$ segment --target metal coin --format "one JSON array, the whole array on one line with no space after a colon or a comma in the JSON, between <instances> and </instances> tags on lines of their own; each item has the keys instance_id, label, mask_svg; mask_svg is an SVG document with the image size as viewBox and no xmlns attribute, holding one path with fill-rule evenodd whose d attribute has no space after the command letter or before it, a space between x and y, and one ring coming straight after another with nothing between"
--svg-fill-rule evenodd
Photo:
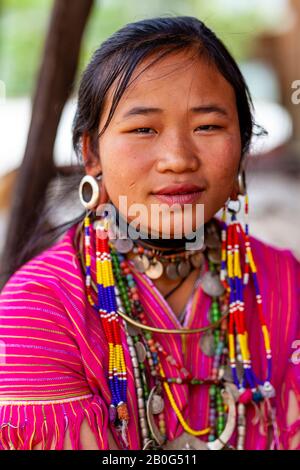
<instances>
[{"instance_id":1,"label":"metal coin","mask_svg":"<svg viewBox=\"0 0 300 470\"><path fill-rule=\"evenodd\" d=\"M131 251L133 247L133 241L130 239L117 239L115 243L115 246L118 252L119 251L121 253L127 253Z\"/></svg>"},{"instance_id":2,"label":"metal coin","mask_svg":"<svg viewBox=\"0 0 300 470\"><path fill-rule=\"evenodd\" d=\"M169 279L174 280L178 279L179 278L179 274L177 270L177 264L170 262L172 263L168 263L165 269L166 274Z\"/></svg>"},{"instance_id":3,"label":"metal coin","mask_svg":"<svg viewBox=\"0 0 300 470\"><path fill-rule=\"evenodd\" d=\"M149 267L146 271L147 276L152 279L157 279L162 275L163 271L163 266L161 262L156 260L154 261L152 261Z\"/></svg>"},{"instance_id":4,"label":"metal coin","mask_svg":"<svg viewBox=\"0 0 300 470\"><path fill-rule=\"evenodd\" d=\"M151 390L147 401L146 402L146 414L150 432L153 438L158 445L161 446L164 444L165 440L165 436L162 435L154 419L154 414L152 410L152 404L154 395L157 395L157 390L158 386L154 386Z\"/></svg>"},{"instance_id":5,"label":"metal coin","mask_svg":"<svg viewBox=\"0 0 300 470\"><path fill-rule=\"evenodd\" d=\"M209 248L215 248L219 247L220 243L219 237L218 237L217 233L208 233L205 237L205 245Z\"/></svg>"},{"instance_id":6,"label":"metal coin","mask_svg":"<svg viewBox=\"0 0 300 470\"><path fill-rule=\"evenodd\" d=\"M155 394L152 396L151 405L151 412L156 415L157 414L161 414L164 409L164 402L163 397L157 394Z\"/></svg>"},{"instance_id":7,"label":"metal coin","mask_svg":"<svg viewBox=\"0 0 300 470\"><path fill-rule=\"evenodd\" d=\"M204 255L201 251L200 253L197 253L191 256L190 261L194 268L200 268L204 261Z\"/></svg>"},{"instance_id":8,"label":"metal coin","mask_svg":"<svg viewBox=\"0 0 300 470\"><path fill-rule=\"evenodd\" d=\"M143 263L145 272L149 267L150 265L150 262L148 258L146 257L148 256L142 255L141 256L142 261Z\"/></svg>"},{"instance_id":9,"label":"metal coin","mask_svg":"<svg viewBox=\"0 0 300 470\"><path fill-rule=\"evenodd\" d=\"M214 356L215 352L215 347L214 336L211 332L207 332L202 335L199 341L199 344L202 351L205 355L210 357Z\"/></svg>"},{"instance_id":10,"label":"metal coin","mask_svg":"<svg viewBox=\"0 0 300 470\"><path fill-rule=\"evenodd\" d=\"M127 326L127 330L130 336L137 336L141 334L141 330L138 328L128 323Z\"/></svg>"},{"instance_id":11,"label":"metal coin","mask_svg":"<svg viewBox=\"0 0 300 470\"><path fill-rule=\"evenodd\" d=\"M145 347L142 342L138 341L139 342L135 343L135 347L138 359L140 363L143 363L145 361L146 355L146 351Z\"/></svg>"},{"instance_id":12,"label":"metal coin","mask_svg":"<svg viewBox=\"0 0 300 470\"><path fill-rule=\"evenodd\" d=\"M211 272L212 271L207 271L201 278L200 282L203 289L205 293L211 296L219 296L223 294L224 292L224 287L221 282L219 278L219 275Z\"/></svg>"},{"instance_id":13,"label":"metal coin","mask_svg":"<svg viewBox=\"0 0 300 470\"><path fill-rule=\"evenodd\" d=\"M214 263L216 264L220 264L221 262L221 250L218 248L208 249L208 259Z\"/></svg>"},{"instance_id":14,"label":"metal coin","mask_svg":"<svg viewBox=\"0 0 300 470\"><path fill-rule=\"evenodd\" d=\"M191 270L191 266L188 260L183 260L185 261L180 261L180 263L178 265L178 272L181 278L187 277Z\"/></svg>"},{"instance_id":15,"label":"metal coin","mask_svg":"<svg viewBox=\"0 0 300 470\"><path fill-rule=\"evenodd\" d=\"M135 267L139 272L144 273L149 267L150 263L148 259L145 255L138 255L133 258L133 262Z\"/></svg>"}]
</instances>

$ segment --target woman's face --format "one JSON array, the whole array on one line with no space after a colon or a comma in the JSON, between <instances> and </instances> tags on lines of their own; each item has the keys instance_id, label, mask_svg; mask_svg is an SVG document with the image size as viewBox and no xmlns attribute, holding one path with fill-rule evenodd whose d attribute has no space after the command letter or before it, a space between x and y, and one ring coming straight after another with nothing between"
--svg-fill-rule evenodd
<instances>
[{"instance_id":1,"label":"woman's face","mask_svg":"<svg viewBox=\"0 0 300 470\"><path fill-rule=\"evenodd\" d=\"M138 216L129 215L129 209L132 204L138 203L143 205L149 213L152 205L178 203L181 211L184 203L190 205L189 216L193 231L200 225L197 218L198 204L204 204L204 219L201 223L209 221L223 205L232 191L241 155L241 147L239 123L234 90L213 65L187 51L182 51L165 57L138 76L150 59L143 62L135 71L131 79L131 84L122 97L108 127L98 141L99 154L97 163L90 167L86 166L87 173L94 175L101 171L106 189L111 201L129 221ZM99 133L104 126L111 104L113 87L108 94L104 110L99 123ZM127 210L120 206L119 196L126 196ZM164 230L160 222L156 227L161 234ZM153 225L149 215L148 226ZM175 232L171 222L171 233Z\"/></svg>"}]
</instances>

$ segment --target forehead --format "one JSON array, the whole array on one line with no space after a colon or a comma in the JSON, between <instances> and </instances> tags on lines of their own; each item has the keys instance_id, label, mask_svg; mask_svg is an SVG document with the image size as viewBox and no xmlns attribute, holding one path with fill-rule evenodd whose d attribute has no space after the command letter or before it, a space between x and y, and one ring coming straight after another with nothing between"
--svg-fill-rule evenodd
<instances>
[{"instance_id":1,"label":"forehead","mask_svg":"<svg viewBox=\"0 0 300 470\"><path fill-rule=\"evenodd\" d=\"M152 56L145 59L137 66L132 75L128 85L119 102L115 112L116 115L124 111L125 108L134 104L155 104L164 105L179 103L183 105L188 102L194 102L194 104L200 104L208 101L221 103L228 108L235 108L235 92L231 85L218 70L216 66L204 56L195 51L187 50L177 52L173 52L153 63L158 56ZM107 95L105 109L109 108L115 89L115 85L112 85Z\"/></svg>"}]
</instances>

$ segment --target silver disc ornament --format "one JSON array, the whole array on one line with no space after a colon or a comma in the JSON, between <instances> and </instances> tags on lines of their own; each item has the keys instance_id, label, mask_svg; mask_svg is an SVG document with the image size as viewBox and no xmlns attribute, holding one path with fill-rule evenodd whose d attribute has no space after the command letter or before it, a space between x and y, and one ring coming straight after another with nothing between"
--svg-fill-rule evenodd
<instances>
[{"instance_id":1,"label":"silver disc ornament","mask_svg":"<svg viewBox=\"0 0 300 470\"><path fill-rule=\"evenodd\" d=\"M215 343L214 336L212 332L205 332L201 337L199 341L199 344L202 351L205 355L210 357L214 356L215 352Z\"/></svg>"},{"instance_id":2,"label":"silver disc ornament","mask_svg":"<svg viewBox=\"0 0 300 470\"><path fill-rule=\"evenodd\" d=\"M129 239L117 239L114 244L118 252L122 253L126 253L130 252L133 248L133 242L132 240L128 238Z\"/></svg>"},{"instance_id":3,"label":"silver disc ornament","mask_svg":"<svg viewBox=\"0 0 300 470\"><path fill-rule=\"evenodd\" d=\"M133 262L135 267L139 272L144 273L149 267L150 263L148 259L145 255L137 255L133 258Z\"/></svg>"},{"instance_id":4,"label":"silver disc ornament","mask_svg":"<svg viewBox=\"0 0 300 470\"><path fill-rule=\"evenodd\" d=\"M187 277L191 270L191 266L188 260L182 260L184 261L180 261L178 265L178 272L181 278L183 278Z\"/></svg>"},{"instance_id":5,"label":"silver disc ornament","mask_svg":"<svg viewBox=\"0 0 300 470\"><path fill-rule=\"evenodd\" d=\"M142 363L145 361L146 355L146 351L145 347L142 342L138 341L139 342L136 342L134 346L135 346L136 351L138 359L139 362Z\"/></svg>"},{"instance_id":6,"label":"silver disc ornament","mask_svg":"<svg viewBox=\"0 0 300 470\"><path fill-rule=\"evenodd\" d=\"M142 333L141 329L134 326L129 323L127 323L127 330L129 335L132 336L137 336L141 334Z\"/></svg>"},{"instance_id":7,"label":"silver disc ornament","mask_svg":"<svg viewBox=\"0 0 300 470\"><path fill-rule=\"evenodd\" d=\"M162 275L163 271L163 266L161 262L154 258L150 263L150 264L149 268L145 272L149 278L153 279L157 279Z\"/></svg>"},{"instance_id":8,"label":"silver disc ornament","mask_svg":"<svg viewBox=\"0 0 300 470\"><path fill-rule=\"evenodd\" d=\"M162 396L158 394L154 394L152 397L151 406L151 410L154 415L156 415L162 413L164 409L164 401Z\"/></svg>"},{"instance_id":9,"label":"silver disc ornament","mask_svg":"<svg viewBox=\"0 0 300 470\"><path fill-rule=\"evenodd\" d=\"M176 280L179 278L179 274L177 268L177 264L172 262L169 262L165 268L165 271L168 278L172 280Z\"/></svg>"},{"instance_id":10,"label":"silver disc ornament","mask_svg":"<svg viewBox=\"0 0 300 470\"><path fill-rule=\"evenodd\" d=\"M210 271L207 271L201 278L200 282L203 289L205 293L211 296L221 296L224 292L225 290L219 278L219 275Z\"/></svg>"}]
</instances>

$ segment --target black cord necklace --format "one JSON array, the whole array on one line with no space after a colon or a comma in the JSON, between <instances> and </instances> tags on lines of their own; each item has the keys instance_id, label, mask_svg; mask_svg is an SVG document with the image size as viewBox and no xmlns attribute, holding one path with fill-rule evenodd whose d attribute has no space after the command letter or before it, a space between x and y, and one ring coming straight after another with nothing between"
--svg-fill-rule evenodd
<instances>
[{"instance_id":1,"label":"black cord necklace","mask_svg":"<svg viewBox=\"0 0 300 470\"><path fill-rule=\"evenodd\" d=\"M165 299L169 298L183 283L186 279L187 278L182 278L176 286L170 290L170 292L164 296Z\"/></svg>"},{"instance_id":2,"label":"black cord necklace","mask_svg":"<svg viewBox=\"0 0 300 470\"><path fill-rule=\"evenodd\" d=\"M115 223L117 228L123 229L125 233L129 233L129 226L130 228L130 234L135 241L136 244L144 247L163 252L166 255L179 252L186 251L186 244L194 242L199 239L199 233L201 233L202 227L198 228L197 232L192 232L190 236L178 238L166 238L160 237L156 238L152 237L149 238L148 234L141 230L137 230L127 222L116 207L114 206L116 217Z\"/></svg>"}]
</instances>

